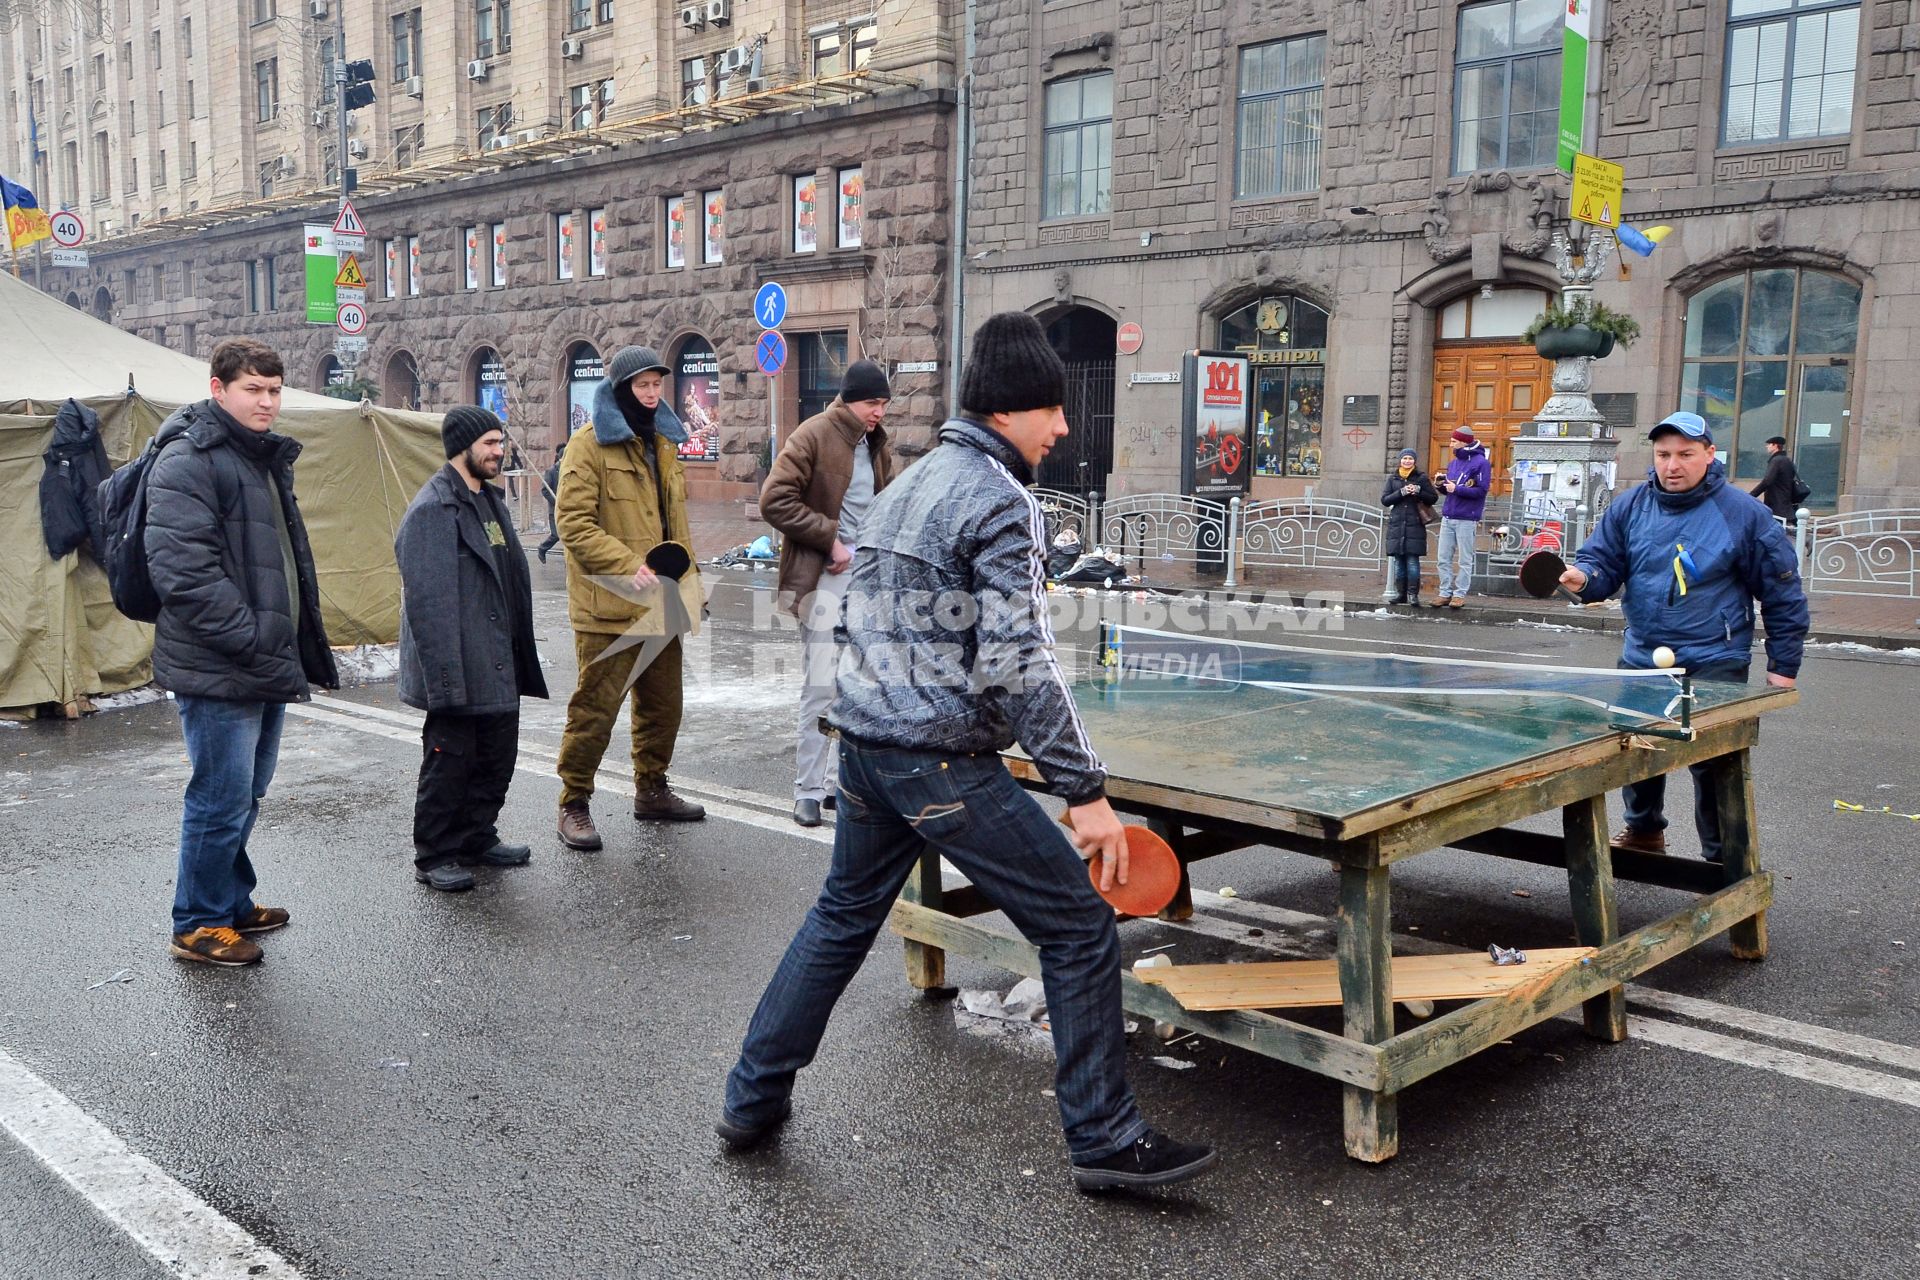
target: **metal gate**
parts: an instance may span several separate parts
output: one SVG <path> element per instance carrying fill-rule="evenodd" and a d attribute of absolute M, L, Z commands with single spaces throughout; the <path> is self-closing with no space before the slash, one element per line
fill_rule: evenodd
<path fill-rule="evenodd" d="M 1042 486 L 1083 496 L 1104 486 L 1113 464 L 1115 389 L 1115 359 L 1068 361 L 1065 413 L 1070 429 L 1067 439 L 1057 446 L 1042 463 L 1038 483 Z"/>

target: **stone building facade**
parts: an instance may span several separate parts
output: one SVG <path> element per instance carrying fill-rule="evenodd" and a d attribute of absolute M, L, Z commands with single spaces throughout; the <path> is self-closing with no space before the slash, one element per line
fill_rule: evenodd
<path fill-rule="evenodd" d="M 348 145 L 367 242 L 369 347 L 358 370 L 385 403 L 433 408 L 475 400 L 503 408 L 529 463 L 541 466 L 579 418 L 602 359 L 632 342 L 657 346 L 676 370 L 672 393 L 698 436 L 685 451 L 694 493 L 749 497 L 773 436 L 830 400 L 847 361 L 862 355 L 937 367 L 896 376 L 896 415 L 909 449 L 930 439 L 945 402 L 957 20 L 948 0 L 704 0 L 694 7 L 606 0 L 447 0 L 348 7 L 346 57 L 374 62 L 375 103 L 352 113 Z M 290 383 L 318 390 L 342 377 L 331 327 L 306 322 L 303 227 L 334 219 L 333 121 L 321 69 L 336 47 L 325 3 L 254 0 L 235 7 L 157 0 L 151 20 L 161 36 L 192 26 L 199 66 L 229 73 L 192 127 L 206 132 L 218 173 L 251 172 L 253 185 L 206 190 L 204 204 L 176 187 L 65 191 L 54 175 L 46 203 L 93 211 L 89 268 L 42 271 L 41 287 L 130 331 L 195 355 L 242 332 L 271 342 L 288 356 Z M 126 41 L 58 26 L 44 48 L 30 16 L 0 35 L 0 66 L 52 81 Z M 771 380 L 756 369 L 752 297 L 768 279 L 786 286 L 788 364 Z M 20 173 L 37 129 L 43 176 L 55 170 L 68 122 L 55 111 L 51 133 L 38 111 L 6 116 L 0 163 Z M 245 75 L 270 37 L 299 52 L 276 119 L 262 122 Z M 138 100 L 133 131 L 106 142 L 110 152 L 153 146 Z M 271 182 L 255 163 L 270 138 L 287 158 Z M 161 65 L 188 60 L 168 44 Z"/>
<path fill-rule="evenodd" d="M 1565 224 L 1567 185 L 1552 152 L 1561 72 L 1558 0 L 1337 3 L 1332 0 L 978 0 L 964 301 L 969 318 L 1012 307 L 1039 315 L 1068 357 L 1087 451 L 1055 458 L 1051 483 L 1122 493 L 1179 488 L 1182 386 L 1164 381 L 1190 349 L 1244 349 L 1255 359 L 1254 498 L 1317 492 L 1374 502 L 1390 455 L 1408 443 L 1435 463 L 1456 424 L 1491 438 L 1504 477 L 1513 435 L 1548 395 L 1547 368 L 1517 336 L 1560 283 L 1552 235 Z M 1639 345 L 1594 364 L 1594 387 L 1610 417 L 1644 426 L 1680 406 L 1708 415 L 1739 482 L 1757 481 L 1768 435 L 1787 436 L 1823 510 L 1920 504 L 1920 5 L 1908 0 L 1742 0 L 1611 0 L 1597 10 L 1589 70 L 1588 149 L 1626 167 L 1625 221 L 1673 228 L 1656 252 L 1602 272 L 1594 296 L 1644 325 Z M 1636 433 L 1622 431 L 1621 476 L 1630 484 L 1648 456 Z M 1137 353 L 1116 353 L 1116 330 L 1139 325 Z"/>

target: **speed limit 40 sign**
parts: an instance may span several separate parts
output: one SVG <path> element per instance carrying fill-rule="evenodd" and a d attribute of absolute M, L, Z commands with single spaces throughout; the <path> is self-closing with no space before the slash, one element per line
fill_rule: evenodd
<path fill-rule="evenodd" d="M 53 214 L 49 220 L 50 235 L 55 244 L 65 248 L 77 247 L 84 241 L 85 233 L 84 223 L 78 215 L 68 211 L 63 210 Z"/>
<path fill-rule="evenodd" d="M 337 326 L 342 333 L 350 336 L 362 334 L 367 326 L 367 315 L 363 304 L 352 302 L 339 304 L 337 311 Z"/>

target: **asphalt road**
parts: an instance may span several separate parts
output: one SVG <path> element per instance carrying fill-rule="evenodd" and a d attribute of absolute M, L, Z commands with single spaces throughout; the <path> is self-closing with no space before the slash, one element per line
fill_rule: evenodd
<path fill-rule="evenodd" d="M 408 841 L 418 730 L 388 683 L 354 688 L 293 716 L 253 847 L 265 900 L 295 913 L 255 971 L 179 965 L 164 950 L 184 761 L 173 708 L 162 701 L 72 722 L 0 727 L 0 901 L 7 917 L 0 1048 L 254 1237 L 314 1277 L 938 1276 L 1909 1277 L 1920 1260 L 1919 822 L 1834 811 L 1835 798 L 1920 813 L 1920 665 L 1828 652 L 1809 662 L 1800 707 L 1768 718 L 1757 755 L 1764 862 L 1780 874 L 1767 963 L 1738 964 L 1719 941 L 1656 970 L 1641 986 L 1710 1003 L 1639 1000 L 1634 1038 L 1601 1046 L 1566 1020 L 1535 1028 L 1402 1094 L 1400 1158 L 1374 1168 L 1343 1157 L 1338 1087 L 1318 1077 L 1197 1039 L 1166 1048 L 1143 1027 L 1131 1036 L 1131 1077 L 1152 1123 L 1222 1147 L 1216 1174 L 1165 1195 L 1086 1198 L 1069 1185 L 1043 1045 L 907 989 L 898 940 L 886 934 L 843 1002 L 782 1139 L 745 1159 L 724 1157 L 709 1128 L 746 1016 L 822 877 L 828 846 L 788 825 L 791 638 L 754 628 L 761 601 L 735 576 L 716 592 L 714 624 L 691 656 L 687 715 L 674 775 L 732 815 L 674 830 L 637 826 L 623 811 L 624 730 L 617 734 L 596 808 L 607 851 L 570 854 L 553 837 L 561 701 L 527 706 L 521 764 L 501 827 L 536 846 L 530 867 L 486 874 L 473 894 L 440 896 L 411 881 Z M 1561 945 L 1570 938 L 1564 883 L 1544 869 L 1443 852 L 1395 868 L 1395 929 L 1436 943 Z M 1208 933 L 1137 921 L 1122 929 L 1128 958 L 1171 941 L 1180 960 L 1331 949 L 1331 925 L 1289 928 L 1279 911 L 1331 916 L 1335 883 L 1322 862 L 1255 850 L 1203 863 L 1196 884 L 1241 895 L 1208 900 Z M 0 1133 L 0 1277 L 146 1277 L 168 1273 L 21 1146 Z M 1608 665 L 1615 645 L 1582 633 L 1359 616 L 1331 641 Z M 535 567 L 541 633 L 556 691 L 572 685 L 558 564 Z M 1634 926 L 1674 910 L 1673 893 L 1622 885 L 1622 923 Z M 956 959 L 950 980 L 1003 991 L 1010 975 Z"/>

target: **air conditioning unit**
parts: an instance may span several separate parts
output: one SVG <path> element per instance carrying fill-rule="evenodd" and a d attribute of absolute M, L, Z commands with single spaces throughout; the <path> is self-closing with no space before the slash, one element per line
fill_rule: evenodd
<path fill-rule="evenodd" d="M 584 50 L 584 42 L 578 39 L 568 38 L 561 41 L 561 55 L 563 59 L 577 59 L 583 56 Z"/>
<path fill-rule="evenodd" d="M 745 70 L 750 60 L 750 50 L 744 45 L 725 50 L 720 54 L 718 66 L 721 74 L 730 75 Z"/>
<path fill-rule="evenodd" d="M 520 141 L 529 143 L 542 141 L 549 136 L 548 130 L 544 128 L 534 128 L 526 131 L 520 135 Z"/>
<path fill-rule="evenodd" d="M 347 146 L 348 157 L 356 159 L 364 159 L 367 155 L 368 149 L 366 141 L 356 139 L 349 139 Z"/>
<path fill-rule="evenodd" d="M 405 95 L 410 97 L 419 98 L 423 96 L 424 88 L 423 77 L 417 75 L 406 78 L 404 84 Z"/>
<path fill-rule="evenodd" d="M 314 19 L 323 19 L 328 16 L 329 10 L 327 0 L 310 0 L 309 7 L 310 17 Z"/>
<path fill-rule="evenodd" d="M 489 61 L 485 59 L 478 59 L 467 62 L 466 73 L 469 80 L 483 80 L 487 78 L 490 67 Z"/>
<path fill-rule="evenodd" d="M 312 114 L 312 124 L 318 128 L 327 124 L 329 118 L 328 113 L 324 110 L 315 110 Z"/>
<path fill-rule="evenodd" d="M 680 24 L 685 30 L 697 31 L 703 29 L 706 19 L 706 7 L 703 0 L 701 3 L 684 5 L 680 10 Z"/>
<path fill-rule="evenodd" d="M 273 170 L 275 177 L 291 177 L 297 173 L 297 162 L 294 157 L 282 155 L 274 160 Z"/>
<path fill-rule="evenodd" d="M 514 141 L 513 136 L 506 134 L 498 134 L 488 140 L 486 150 L 500 150 L 512 145 Z"/>
<path fill-rule="evenodd" d="M 706 21 L 714 27 L 730 25 L 732 0 L 706 0 L 705 9 Z"/>

